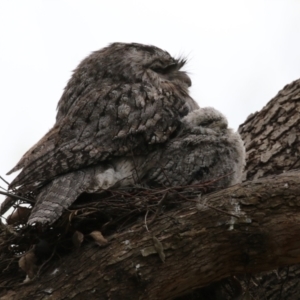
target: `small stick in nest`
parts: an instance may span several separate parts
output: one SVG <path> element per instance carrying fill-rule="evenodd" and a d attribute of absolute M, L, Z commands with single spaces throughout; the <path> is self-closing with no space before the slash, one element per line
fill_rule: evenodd
<path fill-rule="evenodd" d="M 148 209 L 145 215 L 144 221 L 146 230 L 147 230 L 148 233 L 149 231 L 147 224 L 147 218 L 149 210 Z"/>
<path fill-rule="evenodd" d="M 168 192 L 164 193 L 164 194 L 161 199 L 158 203 L 157 205 L 157 209 L 154 216 L 150 222 L 149 225 L 153 224 L 153 223 L 157 217 L 160 213 L 162 208 L 163 202 L 164 204 L 166 197 L 167 199 Z"/>
<path fill-rule="evenodd" d="M 22 200 L 32 204 L 36 203 L 35 202 L 34 200 L 31 200 L 27 198 L 14 194 L 13 193 L 0 191 L 0 194 L 13 198 L 18 200 Z"/>
<path fill-rule="evenodd" d="M 10 184 L 1 176 L 0 175 L 0 179 L 8 185 Z"/>

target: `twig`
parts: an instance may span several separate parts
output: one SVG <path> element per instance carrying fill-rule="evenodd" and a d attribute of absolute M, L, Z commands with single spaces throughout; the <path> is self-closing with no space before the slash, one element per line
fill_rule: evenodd
<path fill-rule="evenodd" d="M 149 223 L 149 225 L 153 224 L 153 223 L 161 211 L 162 205 L 165 200 L 167 196 L 168 192 L 166 192 L 162 197 L 160 201 L 159 201 L 157 205 L 158 207 L 155 214 L 153 218 Z"/>
<path fill-rule="evenodd" d="M 34 204 L 35 202 L 36 201 L 25 198 L 21 196 L 20 196 L 7 192 L 0 191 L 0 194 L 11 197 L 17 199 L 21 200 Z"/>
<path fill-rule="evenodd" d="M 148 209 L 145 215 L 144 221 L 146 230 L 149 232 L 149 230 L 147 224 L 147 216 L 149 211 Z"/>
<path fill-rule="evenodd" d="M 8 185 L 10 184 L 1 176 L 0 175 L 0 179 L 6 183 Z"/>
<path fill-rule="evenodd" d="M 40 267 L 37 273 L 36 277 L 39 278 L 40 273 L 42 268 L 51 260 L 54 255 L 56 251 L 57 246 L 55 246 L 51 255 L 48 259 L 44 262 L 43 263 Z"/>

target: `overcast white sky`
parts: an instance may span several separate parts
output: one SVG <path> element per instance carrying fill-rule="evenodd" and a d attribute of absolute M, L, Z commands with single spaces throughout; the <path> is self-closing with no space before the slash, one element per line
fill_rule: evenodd
<path fill-rule="evenodd" d="M 91 52 L 116 41 L 152 44 L 164 49 L 174 56 L 183 55 L 187 56 L 189 61 L 186 70 L 190 73 L 193 83 L 191 94 L 201 106 L 212 106 L 220 110 L 228 117 L 230 126 L 236 129 L 250 113 L 260 110 L 284 85 L 300 77 L 300 0 L 198 0 L 192 1 L 164 0 L 138 1 L 128 0 L 93 1 L 87 0 L 36 0 L 0 0 L 0 80 L 1 84 L 0 129 L 1 136 L 0 159 L 0 175 L 11 181 L 15 175 L 5 176 L 25 152 L 45 134 L 53 125 L 56 112 L 56 106 L 63 89 L 73 70 L 81 60 Z"/>

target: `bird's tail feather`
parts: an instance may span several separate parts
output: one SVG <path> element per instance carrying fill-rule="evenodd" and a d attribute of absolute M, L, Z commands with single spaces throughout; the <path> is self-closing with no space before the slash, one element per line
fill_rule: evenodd
<path fill-rule="evenodd" d="M 59 177 L 55 179 L 50 183 L 42 189 L 41 193 L 37 197 L 37 202 L 33 208 L 30 216 L 28 222 L 29 226 L 35 223 L 47 224 L 49 225 L 55 222 L 62 214 L 64 209 L 68 208 L 77 198 L 82 192 L 82 186 L 86 179 L 86 177 L 90 175 L 88 170 L 81 170 L 79 171 L 70 173 Z"/>

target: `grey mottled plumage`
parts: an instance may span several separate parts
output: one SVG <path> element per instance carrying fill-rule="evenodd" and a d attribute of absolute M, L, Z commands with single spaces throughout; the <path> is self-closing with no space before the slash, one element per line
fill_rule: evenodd
<path fill-rule="evenodd" d="M 22 191 L 38 190 L 37 202 L 32 211 L 28 223 L 52 223 L 61 215 L 63 210 L 71 205 L 82 192 L 95 192 L 114 187 L 132 185 L 137 182 L 152 186 L 184 185 L 209 180 L 225 174 L 233 173 L 219 181 L 219 185 L 224 187 L 239 181 L 244 163 L 244 149 L 239 135 L 227 128 L 226 118 L 219 112 L 211 108 L 200 109 L 187 92 L 191 82 L 186 73 L 180 70 L 185 61 L 173 59 L 167 52 L 155 47 L 138 44 L 114 43 L 104 49 L 94 52 L 79 64 L 68 84 L 58 104 L 58 110 L 55 125 L 44 137 L 25 154 L 17 165 L 9 173 L 22 169 L 9 188 L 18 188 Z"/>

